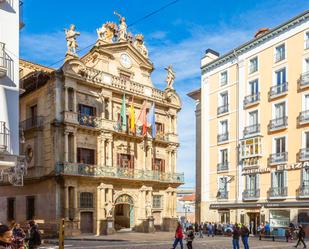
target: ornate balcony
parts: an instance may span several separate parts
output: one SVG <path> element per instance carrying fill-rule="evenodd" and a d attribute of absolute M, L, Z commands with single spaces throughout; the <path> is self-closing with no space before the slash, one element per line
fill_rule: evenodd
<path fill-rule="evenodd" d="M 309 198 L 309 185 L 303 185 L 302 187 L 301 185 L 297 191 L 297 197 L 300 198 Z"/>
<path fill-rule="evenodd" d="M 27 131 L 25 130 L 36 129 L 41 129 L 43 127 L 44 123 L 44 117 L 42 116 L 34 116 L 36 117 L 29 118 L 23 121 L 21 121 L 19 125 L 22 130 Z"/>
<path fill-rule="evenodd" d="M 247 189 L 245 190 L 244 190 L 242 194 L 243 200 L 258 200 L 260 196 L 260 189 Z"/>
<path fill-rule="evenodd" d="M 171 183 L 177 183 L 181 184 L 184 183 L 184 173 L 168 173 L 150 170 L 134 169 L 114 167 L 103 166 L 95 165 L 91 165 L 75 163 L 56 163 L 56 174 L 61 175 L 79 176 L 98 177 L 106 178 L 123 179 L 132 180 L 151 181 Z"/>
<path fill-rule="evenodd" d="M 309 148 L 302 148 L 304 149 L 300 149 L 299 154 L 299 161 L 305 161 L 309 160 Z"/>
<path fill-rule="evenodd" d="M 226 104 L 224 105 L 223 105 L 217 108 L 217 115 L 221 115 L 228 112 L 229 110 L 229 106 L 230 105 Z"/>
<path fill-rule="evenodd" d="M 287 195 L 287 187 L 271 187 L 268 191 L 268 198 L 271 199 L 282 199 L 286 197 Z"/>
<path fill-rule="evenodd" d="M 260 124 L 253 124 L 255 125 L 246 126 L 244 129 L 243 133 L 244 137 L 246 137 L 258 134 L 260 131 Z"/>
<path fill-rule="evenodd" d="M 304 72 L 306 73 L 301 74 L 299 79 L 298 80 L 298 89 L 301 90 L 307 87 L 309 87 L 309 72 Z"/>
<path fill-rule="evenodd" d="M 245 96 L 243 103 L 244 107 L 245 108 L 246 108 L 253 105 L 257 104 L 260 100 L 260 93 L 254 93 L 256 94 Z"/>
<path fill-rule="evenodd" d="M 273 132 L 274 131 L 283 129 L 287 128 L 288 124 L 288 117 L 286 116 L 278 118 L 277 118 L 270 121 L 268 127 L 269 132 Z"/>
<path fill-rule="evenodd" d="M 288 152 L 280 152 L 282 153 L 278 153 L 270 154 L 270 157 L 268 159 L 270 165 L 278 164 L 287 162 L 288 158 Z"/>
<path fill-rule="evenodd" d="M 286 82 L 284 83 L 282 83 L 282 84 L 271 87 L 269 92 L 268 95 L 268 96 L 270 100 L 284 95 L 287 94 L 288 90 L 288 83 Z"/>
<path fill-rule="evenodd" d="M 297 117 L 297 121 L 298 125 L 302 125 L 307 124 L 309 123 L 309 110 L 304 111 L 300 112 L 299 116 Z"/>
<path fill-rule="evenodd" d="M 218 190 L 217 195 L 217 199 L 220 200 L 227 200 L 228 198 L 228 191 L 226 190 Z"/>
<path fill-rule="evenodd" d="M 218 172 L 223 171 L 227 171 L 229 167 L 229 163 L 227 162 L 220 162 L 222 163 L 218 163 L 217 166 L 217 170 Z"/>
<path fill-rule="evenodd" d="M 0 152 L 6 152 L 8 150 L 10 138 L 10 133 L 7 127 L 6 128 L 6 123 L 2 121 L 0 121 Z"/>
<path fill-rule="evenodd" d="M 220 143 L 227 141 L 228 141 L 229 137 L 229 133 L 228 132 L 221 134 L 217 135 L 217 142 Z"/>

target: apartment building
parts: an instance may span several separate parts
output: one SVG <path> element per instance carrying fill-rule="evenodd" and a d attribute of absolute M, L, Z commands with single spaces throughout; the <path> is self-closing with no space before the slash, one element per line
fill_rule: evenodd
<path fill-rule="evenodd" d="M 268 221 L 275 232 L 282 233 L 281 227 L 287 226 L 290 222 L 307 224 L 309 220 L 309 112 L 309 10 L 305 12 L 272 29 L 260 29 L 255 35 L 253 39 L 221 56 L 215 51 L 208 49 L 201 61 L 202 74 L 201 81 L 201 89 L 187 94 L 197 101 L 197 136 L 201 138 L 200 149 L 197 153 L 197 219 L 203 221 L 213 221 L 225 223 L 243 222 L 250 225 L 254 233 L 259 223 Z"/>
<path fill-rule="evenodd" d="M 19 30 L 24 26 L 22 16 L 22 9 L 23 5 L 22 1 L 16 0 L 2 0 L 0 3 L 0 182 L 2 181 L 4 176 L 9 176 L 10 183 L 16 185 L 23 185 L 23 176 L 25 165 L 22 157 L 19 156 L 19 94 L 20 90 L 19 85 Z"/>

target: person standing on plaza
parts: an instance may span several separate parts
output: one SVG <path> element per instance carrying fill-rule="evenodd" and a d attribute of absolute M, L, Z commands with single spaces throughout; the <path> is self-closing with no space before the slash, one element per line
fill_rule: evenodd
<path fill-rule="evenodd" d="M 203 238 L 203 224 L 202 222 L 199 226 L 199 237 L 202 238 Z"/>
<path fill-rule="evenodd" d="M 214 236 L 213 233 L 213 226 L 211 222 L 209 222 L 207 229 L 208 227 L 208 237 L 212 235 L 212 238 Z"/>
<path fill-rule="evenodd" d="M 186 232 L 187 248 L 189 249 L 193 249 L 192 244 L 195 236 L 194 235 L 193 227 L 191 225 Z"/>
<path fill-rule="evenodd" d="M 175 233 L 175 238 L 172 249 L 175 249 L 177 247 L 178 243 L 180 244 L 181 248 L 182 249 L 183 249 L 183 232 L 182 227 L 180 223 L 181 222 L 178 222 L 177 227 Z"/>
<path fill-rule="evenodd" d="M 30 227 L 30 231 L 29 244 L 29 249 L 37 249 L 41 244 L 41 237 L 40 233 L 38 229 L 38 225 L 33 221 L 30 221 L 29 223 Z"/>
<path fill-rule="evenodd" d="M 269 222 L 266 221 L 265 228 L 264 226 L 265 235 L 268 236 L 270 235 L 270 226 Z"/>
<path fill-rule="evenodd" d="M 248 238 L 249 240 L 249 234 L 250 232 L 248 228 L 246 227 L 248 226 L 243 225 L 240 231 L 242 240 L 244 247 L 244 249 L 249 249 Z"/>
<path fill-rule="evenodd" d="M 302 226 L 303 225 L 299 225 L 298 240 L 296 245 L 295 246 L 296 249 L 300 243 L 302 243 L 304 247 L 302 248 L 306 248 L 306 245 L 304 241 L 305 237 L 305 232 Z"/>
<path fill-rule="evenodd" d="M 232 236 L 233 249 L 240 249 L 239 245 L 240 231 L 237 223 L 236 223 L 233 229 Z"/>
<path fill-rule="evenodd" d="M 0 249 L 12 249 L 11 244 L 12 244 L 12 240 L 13 238 L 11 229 L 6 225 L 0 225 Z"/>

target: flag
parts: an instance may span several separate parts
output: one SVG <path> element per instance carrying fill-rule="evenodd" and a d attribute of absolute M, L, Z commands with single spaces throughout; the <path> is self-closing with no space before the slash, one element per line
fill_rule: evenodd
<path fill-rule="evenodd" d="M 145 136 L 147 132 L 147 123 L 146 110 L 146 106 L 145 101 L 144 103 L 141 110 L 139 115 L 138 120 L 139 125 L 143 126 L 142 127 L 142 135 Z"/>
<path fill-rule="evenodd" d="M 155 119 L 155 107 L 154 103 L 153 103 L 148 114 L 149 115 L 148 118 L 148 126 L 151 127 L 151 134 L 154 139 L 156 135 Z"/>
<path fill-rule="evenodd" d="M 129 111 L 129 121 L 130 129 L 131 133 L 135 133 L 135 111 L 133 103 L 133 99 L 135 98 L 132 98 L 132 100 Z"/>
<path fill-rule="evenodd" d="M 127 129 L 127 125 L 126 110 L 125 95 L 123 95 L 121 110 L 120 116 L 121 120 L 121 127 L 122 131 L 126 131 Z"/>

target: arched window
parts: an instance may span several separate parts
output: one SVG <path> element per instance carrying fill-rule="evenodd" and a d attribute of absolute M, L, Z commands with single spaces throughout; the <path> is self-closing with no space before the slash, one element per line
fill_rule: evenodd
<path fill-rule="evenodd" d="M 87 192 L 81 192 L 80 195 L 80 208 L 93 208 L 93 193 Z"/>

